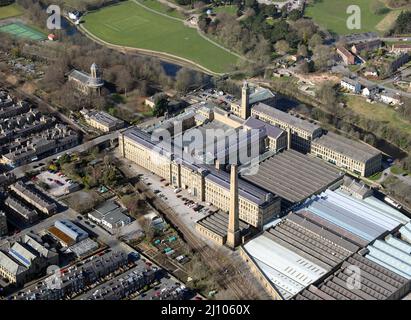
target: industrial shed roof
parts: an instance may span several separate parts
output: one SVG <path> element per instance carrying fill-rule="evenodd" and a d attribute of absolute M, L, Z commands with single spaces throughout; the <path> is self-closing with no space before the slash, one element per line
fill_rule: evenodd
<path fill-rule="evenodd" d="M 309 260 L 277 243 L 270 238 L 266 232 L 244 245 L 244 250 L 248 253 L 259 268 L 283 297 L 285 299 L 291 298 L 310 284 L 324 275 L 328 271 Z"/>
<path fill-rule="evenodd" d="M 228 225 L 228 221 L 229 215 L 226 213 L 220 211 L 211 214 L 197 221 L 198 224 L 221 236 L 221 237 L 225 237 L 227 235 Z M 239 225 L 241 233 L 249 229 L 250 226 L 242 221 L 240 221 Z"/>
<path fill-rule="evenodd" d="M 398 274 L 408 279 L 411 279 L 411 244 L 396 238 L 389 234 L 384 240 L 376 240 L 373 244 L 368 246 L 369 253 L 365 256 L 373 261 Z"/>
<path fill-rule="evenodd" d="M 402 277 L 386 268 L 358 254 L 354 254 L 352 257 L 348 258 L 334 274 L 328 277 L 322 282 L 316 285 L 312 285 L 296 296 L 296 300 L 376 300 L 399 299 L 409 290 L 410 283 L 406 278 Z M 348 286 L 349 277 L 353 274 L 354 266 L 360 273 L 361 279 L 360 286 Z"/>
<path fill-rule="evenodd" d="M 347 194 L 340 190 L 335 191 L 327 190 L 321 194 L 308 199 L 301 207 L 302 210 L 309 211 L 327 221 L 338 226 L 347 231 L 369 242 L 372 241 L 387 231 L 391 231 L 400 225 L 411 220 L 400 213 L 393 214 L 392 208 L 376 199 L 367 201 L 355 198 Z"/>
<path fill-rule="evenodd" d="M 293 150 L 286 150 L 263 161 L 258 164 L 258 172 L 253 175 L 247 175 L 243 176 L 244 179 L 269 191 L 292 203 L 299 202 L 316 193 L 325 189 L 339 180 L 343 177 L 340 171 L 318 159 L 305 155 Z"/>

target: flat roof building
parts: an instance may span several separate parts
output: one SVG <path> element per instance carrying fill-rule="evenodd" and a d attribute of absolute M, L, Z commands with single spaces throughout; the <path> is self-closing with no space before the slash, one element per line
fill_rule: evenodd
<path fill-rule="evenodd" d="M 373 147 L 365 143 L 352 140 L 336 134 L 331 131 L 312 141 L 311 146 L 311 154 L 341 168 L 362 176 L 368 176 L 373 174 L 381 169 L 382 161 L 382 155 L 380 151 Z"/>
<path fill-rule="evenodd" d="M 131 223 L 131 218 L 125 214 L 127 210 L 123 208 L 113 201 L 107 201 L 88 214 L 88 217 L 92 220 L 102 225 L 108 229 L 112 231 L 116 230 L 122 227 Z"/>
<path fill-rule="evenodd" d="M 170 150 L 159 145 L 152 141 L 150 135 L 135 127 L 127 130 L 119 135 L 119 147 L 121 155 L 167 180 L 177 187 L 188 189 L 191 194 L 201 201 L 210 202 L 220 209 L 227 212 L 229 208 L 228 204 L 230 179 L 228 173 L 222 170 L 218 170 L 214 166 L 194 163 L 186 160 L 184 155 L 179 155 L 173 154 Z M 280 199 L 276 196 L 239 178 L 239 203 L 240 218 L 245 222 L 258 228 L 261 227 L 274 216 L 280 212 Z"/>

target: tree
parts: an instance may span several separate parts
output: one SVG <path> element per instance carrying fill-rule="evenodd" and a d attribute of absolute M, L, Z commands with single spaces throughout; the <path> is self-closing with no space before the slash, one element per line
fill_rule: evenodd
<path fill-rule="evenodd" d="M 337 102 L 337 95 L 336 91 L 332 85 L 328 83 L 323 83 L 320 88 L 318 92 L 318 96 L 320 100 L 323 104 L 326 104 L 327 109 L 330 111 L 334 111 L 335 106 Z"/>
<path fill-rule="evenodd" d="M 310 73 L 314 71 L 314 65 L 313 61 L 307 61 L 305 60 L 300 63 L 299 68 L 300 72 L 304 74 Z"/>
<path fill-rule="evenodd" d="M 398 16 L 394 26 L 393 31 L 396 34 L 406 34 L 411 33 L 411 11 L 402 11 L 399 16 Z"/>
<path fill-rule="evenodd" d="M 195 76 L 193 71 L 186 68 L 182 68 L 177 72 L 175 85 L 177 90 L 181 92 L 186 93 L 192 86 L 196 84 L 195 81 Z"/>
<path fill-rule="evenodd" d="M 293 21 L 295 21 L 301 18 L 302 17 L 302 13 L 301 11 L 297 9 L 295 9 L 291 10 L 288 14 L 288 18 Z"/>
<path fill-rule="evenodd" d="M 313 49 L 322 44 L 323 44 L 323 39 L 320 34 L 316 33 L 311 37 L 311 39 L 309 41 L 309 46 L 312 50 Z"/>
<path fill-rule="evenodd" d="M 299 56 L 306 57 L 308 56 L 308 50 L 306 46 L 307 45 L 302 44 L 301 43 L 298 47 L 297 53 Z"/>
<path fill-rule="evenodd" d="M 278 53 L 282 55 L 287 54 L 290 49 L 289 43 L 288 42 L 284 40 L 280 40 L 275 44 L 275 48 Z"/>
<path fill-rule="evenodd" d="M 164 94 L 156 94 L 154 97 L 154 102 L 155 104 L 153 110 L 153 115 L 157 117 L 162 116 L 163 116 L 166 111 L 167 113 L 168 107 L 168 103 L 169 103 L 166 95 Z"/>
<path fill-rule="evenodd" d="M 326 69 L 330 66 L 332 62 L 333 56 L 334 55 L 329 46 L 321 45 L 319 45 L 314 48 L 314 52 L 313 56 L 314 64 L 316 68 L 316 70 L 322 71 Z"/>

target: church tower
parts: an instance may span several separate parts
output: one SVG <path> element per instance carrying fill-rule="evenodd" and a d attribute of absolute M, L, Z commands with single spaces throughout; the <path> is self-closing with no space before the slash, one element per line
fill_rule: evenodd
<path fill-rule="evenodd" d="M 241 103 L 240 108 L 240 117 L 245 120 L 249 118 L 250 116 L 250 107 L 249 103 L 250 89 L 248 84 L 247 81 L 244 81 L 242 89 Z"/>
<path fill-rule="evenodd" d="M 96 64 L 94 63 L 93 63 L 90 68 L 91 73 L 91 77 L 94 79 L 100 78 L 99 77 L 99 70 Z"/>

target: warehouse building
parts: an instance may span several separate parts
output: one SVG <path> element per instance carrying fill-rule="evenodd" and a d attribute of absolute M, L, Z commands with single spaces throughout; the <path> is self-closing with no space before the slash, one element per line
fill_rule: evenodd
<path fill-rule="evenodd" d="M 399 275 L 411 281 L 411 244 L 397 238 L 390 234 L 383 239 L 378 239 L 372 244 L 366 247 L 368 252 L 365 257 Z"/>
<path fill-rule="evenodd" d="M 312 141 L 311 150 L 311 154 L 341 168 L 362 176 L 369 176 L 381 170 L 382 160 L 382 155 L 380 151 L 367 144 L 349 139 L 331 132 L 329 132 Z"/>
<path fill-rule="evenodd" d="M 345 261 L 337 271 L 318 284 L 311 285 L 295 297 L 296 300 L 395 300 L 399 299 L 409 292 L 410 288 L 410 281 L 403 277 L 356 253 Z M 357 286 L 346 284 L 350 281 L 349 277 L 353 275 L 353 270 L 359 273 L 361 279 Z"/>
<path fill-rule="evenodd" d="M 409 222 L 411 220 L 398 211 L 373 196 L 370 196 L 362 200 L 354 197 L 341 189 L 334 190 L 336 191 L 327 190 L 319 195 L 314 196 L 307 200 L 297 209 L 296 214 L 305 216 L 318 222 L 325 221 L 327 225 L 335 226 L 344 230 L 341 236 L 351 237 L 362 244 L 369 243 L 382 236 Z"/>
<path fill-rule="evenodd" d="M 14 184 L 10 186 L 10 189 L 16 193 L 20 197 L 28 203 L 36 208 L 40 211 L 48 215 L 51 215 L 57 212 L 57 204 L 53 201 L 47 196 L 35 187 L 33 185 L 29 185 L 21 181 L 19 181 Z"/>
<path fill-rule="evenodd" d="M 57 220 L 52 227 L 48 228 L 49 233 L 65 246 L 69 247 L 74 244 L 79 242 L 85 239 L 89 236 L 87 232 L 82 229 L 69 220 Z"/>
<path fill-rule="evenodd" d="M 304 218 L 291 213 L 274 227 L 269 229 L 262 235 L 246 243 L 242 249 L 242 256 L 249 265 L 251 270 L 274 299 L 290 299 L 310 284 L 324 276 L 351 255 L 358 251 L 359 247 L 347 240 L 343 239 L 333 232 L 326 230 Z"/>
<path fill-rule="evenodd" d="M 305 155 L 293 150 L 286 150 L 266 159 L 259 163 L 257 173 L 253 175 L 242 175 L 243 179 L 282 198 L 282 209 L 285 209 L 304 200 L 313 195 L 321 192 L 334 185 L 338 185 L 342 183 L 343 176 L 341 172 L 317 159 Z"/>
<path fill-rule="evenodd" d="M 312 140 L 318 137 L 322 134 L 322 129 L 318 126 L 308 121 L 298 118 L 287 113 L 272 107 L 263 103 L 259 103 L 252 108 L 251 115 L 269 124 L 277 126 L 286 131 L 291 130 L 291 147 L 302 152 L 309 152 Z"/>

